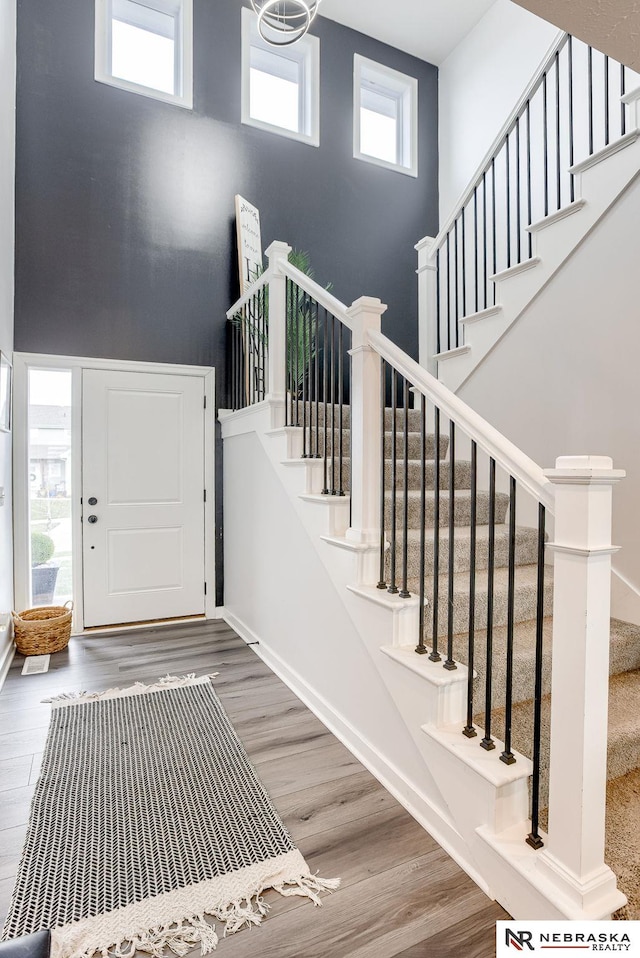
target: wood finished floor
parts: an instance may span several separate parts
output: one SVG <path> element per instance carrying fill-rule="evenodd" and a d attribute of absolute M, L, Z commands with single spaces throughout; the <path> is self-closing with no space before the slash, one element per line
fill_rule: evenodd
<path fill-rule="evenodd" d="M 5 920 L 47 732 L 49 709 L 41 699 L 58 691 L 94 690 L 152 680 L 168 672 L 174 674 L 219 672 L 213 684 L 286 825 L 314 873 L 342 879 L 340 890 L 325 897 L 322 909 L 303 899 L 284 898 L 271 891 L 266 896 L 273 909 L 260 929 L 245 930 L 221 942 L 216 953 L 221 958 L 459 958 L 492 958 L 495 954 L 495 920 L 508 917 L 501 907 L 489 900 L 437 844 L 224 622 L 202 622 L 73 638 L 68 649 L 51 657 L 51 671 L 41 676 L 20 676 L 24 659 L 17 654 L 0 696 L 0 919 Z"/>

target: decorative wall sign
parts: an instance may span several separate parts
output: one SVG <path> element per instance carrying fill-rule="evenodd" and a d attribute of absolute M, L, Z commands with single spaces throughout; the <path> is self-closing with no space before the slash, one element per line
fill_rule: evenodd
<path fill-rule="evenodd" d="M 263 267 L 262 246 L 261 241 L 260 218 L 258 209 L 237 193 L 235 202 L 240 284 L 242 294 L 249 287 Z"/>
<path fill-rule="evenodd" d="M 4 353 L 0 352 L 0 431 L 8 432 L 11 430 L 12 394 L 12 368 L 11 364 Z"/>

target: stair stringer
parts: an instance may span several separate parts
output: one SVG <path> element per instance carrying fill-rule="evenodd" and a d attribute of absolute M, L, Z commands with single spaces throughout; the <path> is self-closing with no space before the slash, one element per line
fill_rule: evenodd
<path fill-rule="evenodd" d="M 640 130 L 635 129 L 582 163 L 574 166 L 576 202 L 565 208 L 532 225 L 534 263 L 531 268 L 523 268 L 529 261 L 495 275 L 497 308 L 487 310 L 485 316 L 479 320 L 465 323 L 463 318 L 465 352 L 453 352 L 438 364 L 438 379 L 456 393 L 513 325 L 542 292 L 556 274 L 595 228 L 604 215 L 623 195 L 640 173 Z"/>
<path fill-rule="evenodd" d="M 314 689 L 308 679 L 295 672 L 257 636 L 251 634 L 254 649 L 489 895 L 498 900 L 516 918 L 607 918 L 626 900 L 615 890 L 585 913 L 579 910 L 555 880 L 550 880 L 538 854 L 526 845 L 528 799 L 526 795 L 530 763 L 520 755 L 517 770 L 501 767 L 496 754 L 492 770 L 481 748 L 466 749 L 463 735 L 466 671 L 461 665 L 454 676 L 440 669 L 418 674 L 413 663 L 412 639 L 418 632 L 418 605 L 415 598 L 404 600 L 377 590 L 369 584 L 377 579 L 377 549 L 353 544 L 344 537 L 349 521 L 349 498 L 317 495 L 317 463 L 301 459 L 299 467 L 292 468 L 301 431 L 281 426 L 282 414 L 272 402 L 269 412 L 259 403 L 253 417 L 245 409 L 239 422 L 233 414 L 221 414 L 224 436 L 255 432 L 294 509 L 394 703 L 411 738 L 424 760 L 426 787 L 417 787 L 387 760 L 377 761 L 373 744 L 364 741 Z M 243 634 L 242 622 L 225 615 L 232 626 Z"/>

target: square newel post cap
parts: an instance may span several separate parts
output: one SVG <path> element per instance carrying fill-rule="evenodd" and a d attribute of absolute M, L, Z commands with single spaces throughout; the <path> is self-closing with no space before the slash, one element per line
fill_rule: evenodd
<path fill-rule="evenodd" d="M 435 243 L 436 237 L 429 236 L 425 236 L 415 244 L 414 249 L 418 252 L 425 250 L 430 253 Z"/>
<path fill-rule="evenodd" d="M 576 456 L 564 456 L 557 458 L 555 468 L 543 471 L 545 475 L 552 483 L 577 484 L 613 484 L 624 478 L 627 472 L 613 468 L 613 461 L 610 457 L 604 456 L 574 455 Z"/>
<path fill-rule="evenodd" d="M 271 262 L 275 260 L 287 260 L 293 248 L 286 243 L 281 241 L 273 241 L 266 250 L 266 254 L 270 261 Z"/>
<path fill-rule="evenodd" d="M 380 316 L 388 309 L 387 305 L 382 303 L 380 299 L 366 296 L 362 296 L 353 302 L 351 306 L 346 310 L 350 317 L 355 319 L 365 314 L 372 316 Z"/>

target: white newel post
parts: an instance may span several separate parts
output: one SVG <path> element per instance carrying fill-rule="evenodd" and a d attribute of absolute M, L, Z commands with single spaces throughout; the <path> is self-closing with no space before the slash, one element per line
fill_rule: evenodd
<path fill-rule="evenodd" d="M 272 275 L 269 286 L 268 345 L 268 383 L 267 400 L 284 402 L 286 397 L 286 277 L 279 267 L 279 263 L 287 261 L 292 248 L 284 242 L 273 241 L 266 251 Z"/>
<path fill-rule="evenodd" d="M 611 544 L 612 486 L 626 474 L 621 470 L 613 470 L 611 458 L 596 456 L 559 457 L 555 469 L 544 472 L 555 487 L 555 541 L 550 546 L 554 553 L 554 577 L 549 832 L 547 847 L 538 853 L 540 866 L 567 896 L 570 905 L 592 918 L 604 918 L 624 903 L 624 897 L 616 889 L 615 875 L 604 863 L 610 622 L 611 556 L 617 549 Z"/>
<path fill-rule="evenodd" d="M 435 237 L 425 237 L 414 247 L 418 253 L 418 317 L 419 347 L 419 363 L 433 375 L 437 377 L 437 362 L 434 358 L 437 352 L 437 310 L 436 306 L 437 290 L 437 271 L 435 255 Z"/>
<path fill-rule="evenodd" d="M 369 345 L 368 332 L 381 330 L 381 317 L 387 308 L 378 298 L 362 297 L 353 303 L 348 312 L 353 324 L 352 329 L 350 406 L 351 450 L 351 525 L 346 534 L 347 539 L 360 544 L 378 544 L 380 533 L 381 451 L 380 426 L 381 358 Z"/>

